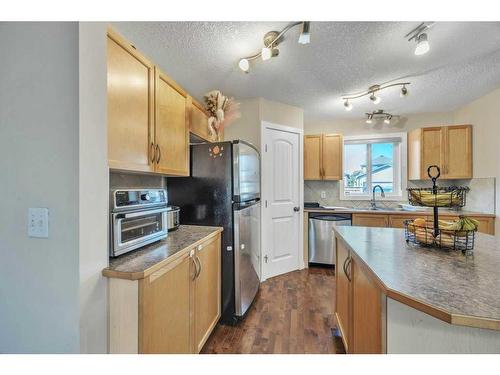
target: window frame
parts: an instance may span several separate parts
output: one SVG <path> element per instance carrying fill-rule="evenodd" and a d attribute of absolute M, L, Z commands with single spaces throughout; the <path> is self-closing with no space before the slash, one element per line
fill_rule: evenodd
<path fill-rule="evenodd" d="M 371 190 L 366 194 L 353 194 L 345 195 L 344 186 L 344 177 L 346 165 L 345 149 L 345 145 L 351 143 L 392 143 L 395 138 L 401 139 L 393 153 L 394 160 L 393 161 L 394 167 L 395 181 L 399 186 L 398 192 L 386 193 L 384 199 L 377 193 L 377 200 L 382 201 L 406 201 L 407 175 L 407 132 L 400 133 L 386 133 L 366 135 L 344 136 L 342 147 L 343 162 L 342 169 L 342 178 L 339 190 L 339 200 L 372 200 L 372 194 Z M 367 175 L 367 184 L 371 187 L 371 147 L 368 147 L 367 154 L 367 170 L 370 171 Z"/>

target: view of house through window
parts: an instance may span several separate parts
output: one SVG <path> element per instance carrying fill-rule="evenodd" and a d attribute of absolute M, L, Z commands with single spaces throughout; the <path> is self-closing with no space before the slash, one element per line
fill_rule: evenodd
<path fill-rule="evenodd" d="M 383 188 L 385 193 L 390 197 L 402 197 L 402 185 L 401 181 L 402 171 L 402 138 L 392 136 L 385 138 L 367 138 L 357 137 L 354 139 L 346 139 L 344 143 L 344 159 L 343 184 L 342 195 L 347 199 L 355 197 L 363 199 L 363 197 L 371 197 L 373 187 L 379 185 Z"/>

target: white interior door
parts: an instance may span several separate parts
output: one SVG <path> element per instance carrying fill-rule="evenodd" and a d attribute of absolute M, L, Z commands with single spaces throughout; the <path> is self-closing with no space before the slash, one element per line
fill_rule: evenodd
<path fill-rule="evenodd" d="M 302 226 L 301 167 L 301 130 L 278 126 L 264 125 L 263 134 L 262 172 L 263 210 L 263 227 L 262 268 L 264 279 L 299 269 L 301 262 L 302 237 L 301 232 Z"/>

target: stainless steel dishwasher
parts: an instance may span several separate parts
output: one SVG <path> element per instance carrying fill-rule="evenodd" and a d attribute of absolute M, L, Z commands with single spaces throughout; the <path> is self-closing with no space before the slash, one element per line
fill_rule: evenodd
<path fill-rule="evenodd" d="M 310 213 L 309 216 L 308 232 L 309 256 L 309 263 L 316 264 L 335 265 L 336 252 L 334 239 L 333 226 L 335 225 L 352 226 L 352 214 L 340 214 Z"/>

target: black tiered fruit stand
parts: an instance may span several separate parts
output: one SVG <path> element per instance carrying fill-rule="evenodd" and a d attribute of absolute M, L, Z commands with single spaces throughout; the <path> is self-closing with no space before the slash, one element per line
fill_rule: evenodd
<path fill-rule="evenodd" d="M 433 184 L 432 188 L 408 188 L 408 195 L 409 203 L 414 206 L 418 206 L 433 207 L 433 222 L 426 221 L 424 225 L 418 225 L 412 220 L 405 220 L 405 233 L 406 241 L 425 246 L 429 246 L 455 250 L 460 250 L 467 255 L 472 255 L 472 251 L 474 247 L 475 230 L 452 230 L 439 228 L 439 208 L 452 208 L 463 207 L 466 202 L 466 194 L 470 189 L 467 187 L 439 187 L 436 182 L 440 175 L 440 167 L 433 165 L 428 168 L 427 172 Z M 430 174 L 434 168 L 438 172 L 434 175 Z"/>

